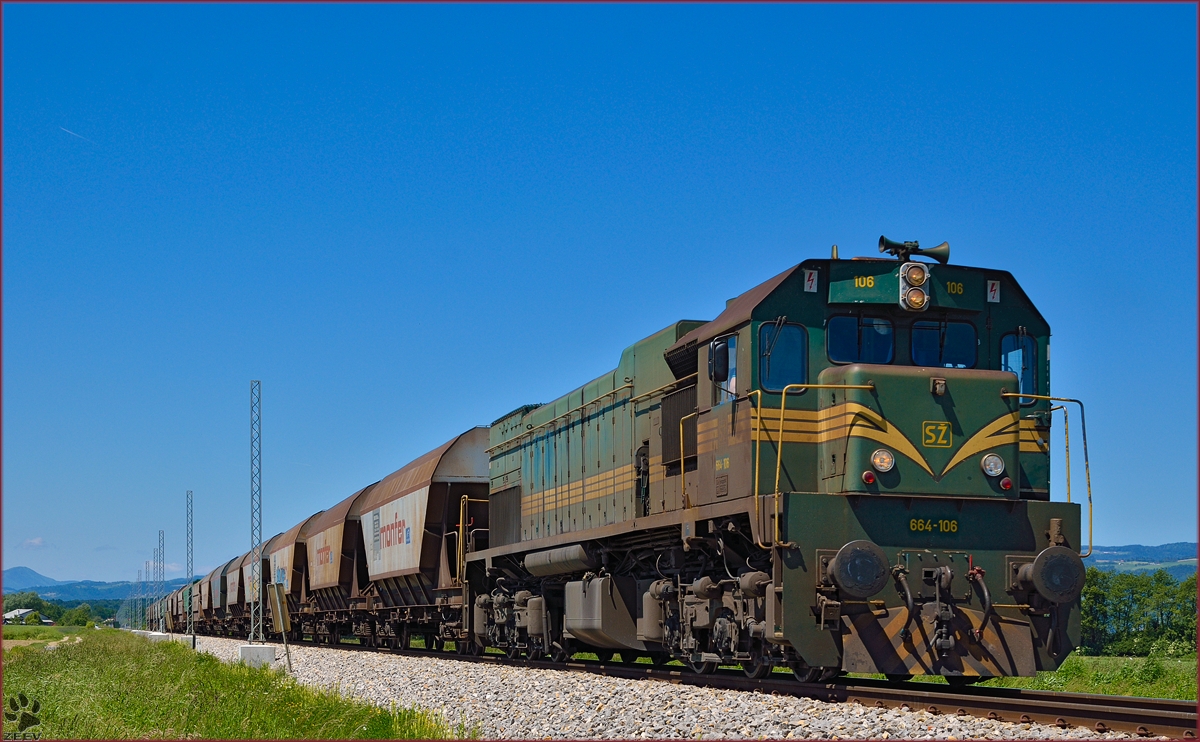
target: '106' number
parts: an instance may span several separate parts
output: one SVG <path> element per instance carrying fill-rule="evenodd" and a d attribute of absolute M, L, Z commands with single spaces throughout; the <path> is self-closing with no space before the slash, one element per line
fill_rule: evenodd
<path fill-rule="evenodd" d="M 956 520 L 945 520 L 915 519 L 910 520 L 910 531 L 936 531 L 944 533 L 955 533 L 958 529 L 958 525 Z"/>

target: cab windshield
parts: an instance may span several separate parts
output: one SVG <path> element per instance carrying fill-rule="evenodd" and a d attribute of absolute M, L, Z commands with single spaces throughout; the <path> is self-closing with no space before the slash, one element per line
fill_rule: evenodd
<path fill-rule="evenodd" d="M 912 364 L 919 366 L 953 368 L 972 368 L 976 365 L 977 345 L 977 338 L 974 326 L 966 322 L 942 321 L 917 321 L 912 325 L 911 344 Z"/>

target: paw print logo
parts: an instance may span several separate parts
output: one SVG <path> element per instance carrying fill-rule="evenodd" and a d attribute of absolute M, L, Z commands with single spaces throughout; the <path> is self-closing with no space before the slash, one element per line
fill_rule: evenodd
<path fill-rule="evenodd" d="M 24 693 L 20 693 L 15 697 L 10 697 L 3 717 L 8 721 L 17 721 L 19 732 L 24 732 L 29 728 L 40 724 L 39 714 L 41 710 L 40 702 L 35 699 L 30 704 L 30 700 Z"/>

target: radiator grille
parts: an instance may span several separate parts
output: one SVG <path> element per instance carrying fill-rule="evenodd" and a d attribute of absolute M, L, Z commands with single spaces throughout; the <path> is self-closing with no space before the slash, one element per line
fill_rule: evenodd
<path fill-rule="evenodd" d="M 517 486 L 508 488 L 490 495 L 489 502 L 489 541 L 490 547 L 503 546 L 520 541 L 521 525 L 520 494 L 521 488 Z"/>

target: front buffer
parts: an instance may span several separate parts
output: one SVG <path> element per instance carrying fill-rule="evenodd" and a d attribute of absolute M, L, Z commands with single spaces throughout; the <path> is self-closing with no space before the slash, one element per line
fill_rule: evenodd
<path fill-rule="evenodd" d="M 1079 555 L 1080 510 L 1077 504 L 1039 501 L 798 493 L 783 495 L 787 546 L 782 551 L 782 626 L 775 627 L 775 638 L 791 645 L 803 663 L 813 667 L 837 667 L 846 672 L 959 677 L 1026 676 L 1058 667 L 1080 640 L 1080 598 L 1085 572 Z"/>

